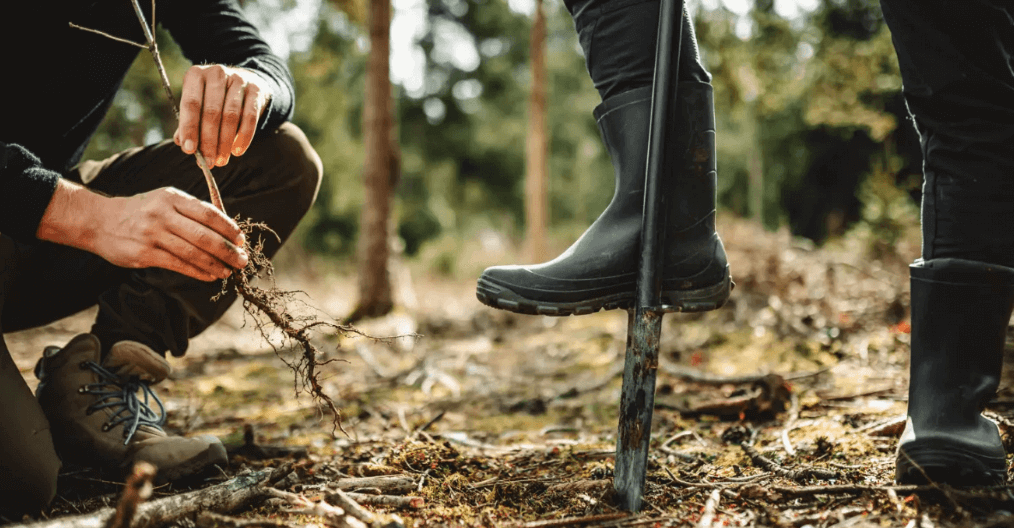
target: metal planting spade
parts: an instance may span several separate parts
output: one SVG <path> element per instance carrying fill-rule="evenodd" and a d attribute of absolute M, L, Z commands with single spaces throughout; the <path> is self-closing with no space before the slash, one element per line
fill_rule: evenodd
<path fill-rule="evenodd" d="M 637 286 L 636 307 L 628 311 L 628 332 L 622 393 L 620 406 L 614 484 L 620 506 L 632 512 L 638 512 L 642 504 L 651 427 L 662 318 L 665 312 L 674 311 L 661 304 L 661 270 L 665 235 L 664 222 L 665 198 L 660 175 L 663 165 L 669 103 L 675 101 L 682 32 L 682 14 L 685 0 L 661 0 L 654 73 L 641 237 L 641 258 Z"/>

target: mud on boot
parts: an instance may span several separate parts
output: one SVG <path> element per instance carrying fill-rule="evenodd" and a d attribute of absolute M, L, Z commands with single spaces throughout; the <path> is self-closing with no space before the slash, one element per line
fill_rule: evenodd
<path fill-rule="evenodd" d="M 64 348 L 48 347 L 36 366 L 35 372 L 40 381 L 36 394 L 50 425 L 57 452 L 64 461 L 125 474 L 138 460 L 150 463 L 158 468 L 156 479 L 160 482 L 172 481 L 193 475 L 212 465 L 227 466 L 226 450 L 218 438 L 208 435 L 192 438 L 167 435 L 162 428 L 166 418 L 164 406 L 150 386 L 165 379 L 171 371 L 166 359 L 145 345 L 131 341 L 121 341 L 113 345 L 104 359 L 100 359 L 101 346 L 98 339 L 89 333 L 74 337 Z"/>

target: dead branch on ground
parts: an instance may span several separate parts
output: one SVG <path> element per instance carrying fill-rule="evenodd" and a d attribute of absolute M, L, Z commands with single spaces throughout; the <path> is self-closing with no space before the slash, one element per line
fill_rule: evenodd
<path fill-rule="evenodd" d="M 742 449 L 750 458 L 755 465 L 786 479 L 799 481 L 814 478 L 824 480 L 832 479 L 836 477 L 836 473 L 832 471 L 823 470 L 815 468 L 803 468 L 796 470 L 789 470 L 782 467 L 773 461 L 762 455 L 752 446 L 742 442 L 740 445 Z"/>
<path fill-rule="evenodd" d="M 227 513 L 246 507 L 269 496 L 264 486 L 270 484 L 290 471 L 291 464 L 274 470 L 266 470 L 239 476 L 217 485 L 191 492 L 183 493 L 144 503 L 138 506 L 133 520 L 130 524 L 131 528 L 154 528 L 190 518 L 201 512 Z M 17 525 L 11 525 L 7 528 L 106 528 L 118 512 L 113 508 L 104 508 L 92 513 L 76 516 L 62 517 L 46 521 Z"/>

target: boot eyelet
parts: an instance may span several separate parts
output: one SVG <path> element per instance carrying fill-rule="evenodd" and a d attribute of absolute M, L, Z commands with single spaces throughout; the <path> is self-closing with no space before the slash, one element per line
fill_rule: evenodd
<path fill-rule="evenodd" d="M 103 424 L 102 426 L 102 430 L 103 432 L 107 432 L 112 428 L 108 425 L 110 424 Z"/>
<path fill-rule="evenodd" d="M 80 386 L 77 392 L 80 394 L 85 394 L 88 392 L 86 388 L 87 387 L 82 386 L 81 388 Z"/>
<path fill-rule="evenodd" d="M 86 370 L 87 368 L 87 362 L 85 361 L 83 361 L 78 364 L 80 370 Z"/>

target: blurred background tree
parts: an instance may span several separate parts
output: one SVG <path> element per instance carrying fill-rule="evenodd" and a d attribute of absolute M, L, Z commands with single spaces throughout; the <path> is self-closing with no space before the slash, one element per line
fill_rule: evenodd
<path fill-rule="evenodd" d="M 906 226 L 916 225 L 921 163 L 916 134 L 906 119 L 897 62 L 877 0 L 687 0 L 695 21 L 703 59 L 714 77 L 719 153 L 719 200 L 723 213 L 755 218 L 771 229 L 785 227 L 820 244 L 858 230 L 888 246 Z M 529 129 L 528 100 L 533 88 L 531 41 L 536 0 L 394 0 L 391 69 L 400 179 L 393 189 L 391 224 L 406 258 L 422 260 L 432 272 L 469 275 L 492 263 L 517 262 L 526 237 L 526 141 Z M 244 0 L 244 7 L 278 53 L 288 58 L 297 86 L 296 122 L 314 143 L 324 163 L 325 177 L 317 203 L 297 233 L 302 248 L 344 262 L 354 263 L 364 199 L 366 64 L 370 46 L 365 0 Z M 589 79 L 570 17 L 559 0 L 545 0 L 545 41 L 548 253 L 565 248 L 603 210 L 613 192 L 612 170 L 591 112 L 600 100 Z M 148 59 L 142 55 L 128 76 L 114 106 L 86 154 L 92 158 L 108 156 L 124 148 L 171 137 L 175 124 Z M 175 88 L 188 65 L 167 34 L 159 35 Z"/>

